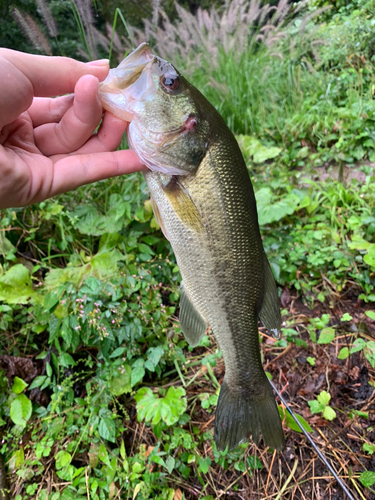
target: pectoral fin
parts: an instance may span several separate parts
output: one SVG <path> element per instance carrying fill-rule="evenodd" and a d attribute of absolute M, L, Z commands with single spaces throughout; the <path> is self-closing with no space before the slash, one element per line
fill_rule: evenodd
<path fill-rule="evenodd" d="M 276 285 L 269 262 L 265 254 L 264 255 L 265 283 L 263 302 L 259 313 L 259 317 L 262 323 L 273 336 L 277 338 L 280 334 L 281 328 L 281 319 L 280 308 Z"/>
<path fill-rule="evenodd" d="M 183 224 L 190 229 L 198 233 L 202 231 L 204 226 L 200 215 L 194 203 L 189 194 L 178 181 L 176 177 L 172 177 L 170 182 L 166 185 L 162 187 L 173 209 Z"/>
<path fill-rule="evenodd" d="M 156 219 L 156 220 L 160 227 L 165 237 L 165 238 L 169 240 L 163 221 L 159 210 L 155 202 L 151 196 L 151 203 L 154 215 Z"/>
<path fill-rule="evenodd" d="M 208 326 L 206 322 L 194 306 L 184 289 L 182 281 L 181 284 L 180 308 L 179 319 L 181 329 L 188 343 L 193 347 L 197 345 L 204 336 Z"/>

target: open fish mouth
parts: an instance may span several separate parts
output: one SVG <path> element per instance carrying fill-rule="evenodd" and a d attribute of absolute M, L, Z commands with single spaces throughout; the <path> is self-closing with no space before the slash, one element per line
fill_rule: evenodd
<path fill-rule="evenodd" d="M 105 80 L 99 85 L 99 94 L 104 108 L 112 112 L 116 111 L 115 115 L 126 121 L 132 121 L 134 116 L 132 105 L 137 99 L 143 98 L 146 91 L 152 87 L 151 70 L 151 66 L 158 58 L 152 54 L 150 46 L 146 43 L 143 43 L 123 60 L 121 64 L 116 68 L 111 70 Z"/>

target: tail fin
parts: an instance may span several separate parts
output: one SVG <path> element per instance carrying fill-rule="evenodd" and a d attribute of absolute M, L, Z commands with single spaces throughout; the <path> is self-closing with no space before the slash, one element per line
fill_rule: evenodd
<path fill-rule="evenodd" d="M 221 389 L 216 410 L 215 421 L 214 439 L 218 449 L 223 451 L 228 444 L 229 450 L 248 440 L 248 434 L 251 433 L 253 441 L 257 443 L 261 433 L 266 445 L 277 450 L 282 450 L 284 446 L 284 438 L 280 418 L 274 397 L 273 392 L 268 380 L 264 380 L 266 384 L 263 399 L 258 396 L 250 395 L 243 389 L 239 391 L 232 390 L 228 385 L 224 379 Z"/>

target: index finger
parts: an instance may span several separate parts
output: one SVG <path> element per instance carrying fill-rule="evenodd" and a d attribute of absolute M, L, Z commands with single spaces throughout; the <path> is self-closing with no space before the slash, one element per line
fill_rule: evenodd
<path fill-rule="evenodd" d="M 91 63 L 84 63 L 68 58 L 33 55 L 19 52 L 8 49 L 0 49 L 0 107 L 1 111 L 0 120 L 0 129 L 15 120 L 19 115 L 30 107 L 34 96 L 46 97 L 59 95 L 73 92 L 74 86 L 81 76 L 88 74 L 96 76 L 100 80 L 104 79 L 109 70 L 108 60 L 95 61 Z"/>
<path fill-rule="evenodd" d="M 87 74 L 95 75 L 101 82 L 109 72 L 109 64 L 107 59 L 85 63 L 66 57 L 33 55 L 16 51 L 9 49 L 0 49 L 0 57 L 6 59 L 25 75 L 33 87 L 35 97 L 50 97 L 73 92 L 75 85 L 79 78 Z"/>

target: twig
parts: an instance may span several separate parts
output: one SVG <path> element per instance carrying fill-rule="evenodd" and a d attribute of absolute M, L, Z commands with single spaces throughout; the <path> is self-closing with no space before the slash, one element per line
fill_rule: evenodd
<path fill-rule="evenodd" d="M 286 354 L 293 346 L 294 345 L 290 344 L 288 346 L 283 352 L 276 356 L 277 357 L 267 362 L 264 368 L 265 369 L 272 363 L 276 361 Z"/>
<path fill-rule="evenodd" d="M 362 500 L 366 500 L 366 499 L 360 490 L 355 480 L 351 477 L 350 479 L 358 493 L 362 499 Z"/>
<path fill-rule="evenodd" d="M 282 495 L 286 489 L 289 483 L 292 479 L 296 470 L 298 463 L 298 459 L 296 458 L 291 472 L 288 478 L 285 483 L 284 483 L 275 500 L 280 500 L 282 497 Z"/>
<path fill-rule="evenodd" d="M 273 454 L 270 466 L 268 473 L 267 480 L 265 488 L 265 494 L 267 495 L 269 481 L 272 469 L 273 464 L 276 454 L 276 449 Z"/>
<path fill-rule="evenodd" d="M 215 416 L 213 416 L 210 420 L 205 423 L 204 424 L 200 429 L 200 432 L 202 432 L 202 430 L 210 424 L 212 423 L 212 422 L 215 418 Z"/>
<path fill-rule="evenodd" d="M 174 362 L 176 370 L 182 383 L 184 387 L 186 387 L 186 383 L 181 371 L 177 360 L 175 358 Z"/>
<path fill-rule="evenodd" d="M 86 488 L 87 496 L 87 500 L 90 500 L 90 496 L 88 480 L 88 467 L 86 467 L 85 470 L 85 474 Z"/>

